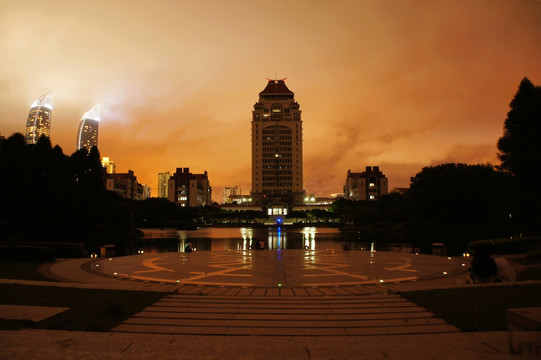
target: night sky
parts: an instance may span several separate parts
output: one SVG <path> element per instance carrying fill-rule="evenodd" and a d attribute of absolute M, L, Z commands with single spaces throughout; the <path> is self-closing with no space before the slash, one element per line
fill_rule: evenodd
<path fill-rule="evenodd" d="M 541 86 L 541 0 L 353 1 L 284 0 L 266 1 L 156 1 L 4 1 L 0 5 L 0 133 L 5 136 L 24 131 L 30 104 L 41 95 L 51 90 L 55 96 L 51 133 L 52 144 L 59 144 L 68 155 L 75 151 L 77 130 L 81 116 L 99 101 L 102 111 L 99 139 L 100 153 L 116 161 L 118 173 L 134 170 L 139 182 L 149 184 L 157 196 L 157 172 L 172 171 L 177 167 L 189 167 L 194 174 L 208 170 L 214 200 L 221 201 L 222 186 L 240 186 L 246 195 L 251 189 L 251 148 L 250 131 L 251 111 L 268 78 L 285 78 L 302 110 L 304 134 L 304 186 L 308 193 L 323 196 L 342 191 L 347 170 L 363 171 L 366 166 L 378 165 L 389 179 L 389 188 L 409 186 L 410 177 L 429 165 L 451 162 L 498 164 L 496 147 L 510 103 L 523 76 Z"/>

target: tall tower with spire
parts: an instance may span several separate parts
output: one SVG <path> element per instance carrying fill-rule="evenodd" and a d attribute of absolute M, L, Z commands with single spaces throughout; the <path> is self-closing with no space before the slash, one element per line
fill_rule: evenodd
<path fill-rule="evenodd" d="M 252 145 L 252 186 L 251 195 L 254 204 L 264 206 L 273 203 L 284 203 L 290 205 L 301 205 L 304 198 L 303 179 L 302 125 L 300 105 L 294 100 L 294 93 L 288 89 L 285 83 L 285 79 L 275 80 L 268 79 L 267 85 L 263 91 L 259 93 L 259 100 L 255 103 L 251 121 Z"/>
<path fill-rule="evenodd" d="M 25 135 L 25 140 L 27 144 L 35 144 L 41 136 L 46 136 L 50 138 L 50 132 L 52 113 L 53 105 L 52 107 L 53 98 L 52 93 L 48 93 L 35 100 L 31 107 L 26 124 Z"/>
<path fill-rule="evenodd" d="M 96 104 L 92 109 L 87 112 L 85 112 L 81 120 L 77 137 L 77 142 L 76 146 L 78 150 L 84 147 L 89 151 L 94 146 L 98 147 L 98 135 L 100 116 L 100 105 Z"/>

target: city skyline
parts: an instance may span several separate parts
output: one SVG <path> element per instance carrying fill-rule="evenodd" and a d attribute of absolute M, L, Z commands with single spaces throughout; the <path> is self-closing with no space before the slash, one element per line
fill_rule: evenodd
<path fill-rule="evenodd" d="M 250 130 L 252 106 L 266 78 L 286 78 L 303 110 L 304 189 L 319 196 L 342 191 L 348 169 L 355 173 L 369 166 L 378 166 L 389 178 L 389 189 L 409 186 L 409 179 L 426 166 L 447 162 L 498 164 L 496 142 L 501 135 L 509 104 L 523 76 L 540 85 L 541 1 L 461 1 L 424 3 L 367 1 L 363 2 L 316 3 L 309 1 L 262 3 L 234 0 L 234 4 L 157 1 L 153 6 L 118 1 L 113 4 L 102 1 L 87 5 L 64 1 L 7 3 L 0 17 L 0 68 L 4 93 L 0 99 L 2 136 L 25 132 L 24 123 L 35 96 L 51 91 L 56 95 L 51 131 L 51 143 L 60 145 L 66 153 L 73 153 L 81 110 L 101 102 L 104 123 L 100 124 L 100 153 L 114 160 L 119 172 L 135 171 L 140 182 L 151 186 L 156 197 L 158 174 L 184 165 L 197 173 L 208 171 L 215 198 L 220 203 L 221 188 L 239 186 L 246 195 L 251 189 Z M 43 13 L 50 17 L 46 27 L 39 21 Z"/>

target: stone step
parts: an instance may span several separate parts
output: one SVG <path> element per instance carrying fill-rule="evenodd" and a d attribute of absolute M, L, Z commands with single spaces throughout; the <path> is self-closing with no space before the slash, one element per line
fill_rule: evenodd
<path fill-rule="evenodd" d="M 71 319 L 70 308 L 36 306 L 14 305 L 0 305 L 0 324 L 5 328 L 14 328 L 25 327 L 45 329 L 68 329 L 70 324 Z"/>
<path fill-rule="evenodd" d="M 411 303 L 409 306 L 402 306 L 386 307 L 373 305 L 369 307 L 347 308 L 318 308 L 316 312 L 314 309 L 300 308 L 289 309 L 271 308 L 259 307 L 261 308 L 248 308 L 238 307 L 234 308 L 218 307 L 213 307 L 209 308 L 203 307 L 189 307 L 182 308 L 176 307 L 154 306 L 145 308 L 144 311 L 174 312 L 197 313 L 227 313 L 231 312 L 244 314 L 249 313 L 276 314 L 352 314 L 375 313 L 385 313 L 392 312 L 396 313 L 405 312 L 422 312 L 426 310 Z"/>
<path fill-rule="evenodd" d="M 518 331 L 541 331 L 541 307 L 531 307 L 527 308 L 515 308 L 507 310 L 506 315 L 509 330 Z"/>
<path fill-rule="evenodd" d="M 192 302 L 188 301 L 184 302 L 178 301 L 180 302 L 158 301 L 152 306 L 156 307 L 173 308 L 178 308 L 182 309 L 194 307 L 201 308 L 210 308 L 214 307 L 227 308 L 236 308 L 241 307 L 247 309 L 278 309 L 282 310 L 303 308 L 304 309 L 326 309 L 330 308 L 337 309 L 377 308 L 384 307 L 400 307 L 415 306 L 415 304 L 404 300 L 389 302 L 380 301 L 374 302 L 366 302 L 342 304 L 318 303 L 320 304 L 285 304 L 275 303 L 271 304 L 267 303 L 253 303 L 239 302 L 235 303 L 231 302 L 218 303 L 214 302 Z"/>
<path fill-rule="evenodd" d="M 253 303 L 262 304 L 278 304 L 282 305 L 289 304 L 315 304 L 319 303 L 330 304 L 349 304 L 360 303 L 383 302 L 395 302 L 406 301 L 403 297 L 396 295 L 385 295 L 365 297 L 331 298 L 326 297 L 294 298 L 280 297 L 268 298 L 238 297 L 240 296 L 228 297 L 215 297 L 193 296 L 169 295 L 160 300 L 162 302 L 168 302 L 172 303 L 177 302 L 216 303 L 225 303 L 229 302 L 234 303 L 239 303 L 241 302 L 245 304 Z"/>
<path fill-rule="evenodd" d="M 155 303 L 113 329 L 116 332 L 145 332 L 163 334 L 234 335 L 331 336 L 429 333 L 452 332 L 459 331 L 424 309 L 398 295 L 377 294 L 373 295 L 353 297 L 345 296 L 333 298 L 329 297 L 312 297 L 288 299 L 283 297 L 240 297 L 236 296 L 208 297 L 189 295 L 170 295 Z"/>
<path fill-rule="evenodd" d="M 135 315 L 136 318 L 157 318 L 180 319 L 214 319 L 265 320 L 314 320 L 315 317 L 313 313 L 307 314 L 272 314 L 250 313 L 243 314 L 231 312 L 225 313 L 189 313 L 179 312 L 179 313 L 147 311 L 143 311 Z M 402 319 L 431 318 L 435 315 L 426 311 L 418 311 L 420 312 L 368 313 L 353 314 L 349 313 L 343 314 L 318 314 L 316 319 L 327 320 L 331 319 L 336 321 L 345 320 L 363 320 L 386 319 Z"/>
<path fill-rule="evenodd" d="M 378 335 L 418 334 L 437 333 L 444 333 L 457 332 L 458 328 L 445 324 L 401 326 L 367 327 L 348 328 L 340 327 L 301 327 L 297 328 L 287 327 L 266 327 L 262 326 L 254 327 L 200 326 L 181 326 L 129 324 L 124 323 L 111 330 L 115 332 L 148 333 L 153 334 L 196 335 L 244 335 L 285 336 L 319 336 Z"/>
<path fill-rule="evenodd" d="M 355 285 L 336 287 L 299 287 L 295 288 L 283 287 L 261 288 L 257 287 L 232 287 L 209 285 L 190 285 L 185 284 L 178 286 L 177 293 L 183 295 L 235 296 L 272 296 L 283 297 L 294 296 L 299 297 L 322 296 L 353 296 L 377 294 L 384 294 L 390 290 L 386 287 L 377 285 Z"/>
<path fill-rule="evenodd" d="M 446 324 L 443 320 L 436 318 L 393 319 L 360 320 L 354 319 L 342 320 L 338 321 L 334 319 L 323 320 L 315 317 L 309 320 L 297 320 L 259 319 L 249 320 L 233 318 L 231 319 L 182 319 L 160 318 L 133 317 L 124 322 L 124 324 L 141 325 L 187 326 L 238 327 L 256 327 L 289 328 L 308 328 L 312 327 L 325 328 L 333 328 L 337 327 L 350 328 L 373 327 L 407 326 L 416 325 L 423 325 Z"/>

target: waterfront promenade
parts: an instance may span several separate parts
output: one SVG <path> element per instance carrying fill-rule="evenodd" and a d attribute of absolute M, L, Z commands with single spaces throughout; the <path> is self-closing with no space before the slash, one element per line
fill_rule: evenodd
<path fill-rule="evenodd" d="M 510 345 L 537 344 L 539 332 L 508 332 L 464 333 L 399 295 L 402 291 L 469 286 L 464 284 L 465 272 L 464 259 L 400 253 L 339 252 L 291 250 L 279 252 L 266 251 L 171 253 L 160 253 L 98 260 L 82 259 L 62 260 L 42 268 L 42 273 L 59 282 L 34 282 L 15 280 L 1 281 L 53 286 L 154 291 L 165 293 L 164 298 L 106 333 L 53 330 L 0 331 L 0 358 L 131 359 L 158 358 L 245 359 L 291 358 L 300 359 L 360 358 L 381 359 L 509 359 Z M 519 358 L 530 358 L 526 353 Z"/>

